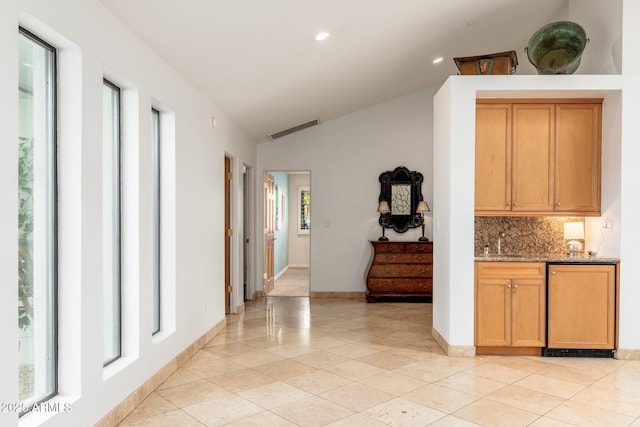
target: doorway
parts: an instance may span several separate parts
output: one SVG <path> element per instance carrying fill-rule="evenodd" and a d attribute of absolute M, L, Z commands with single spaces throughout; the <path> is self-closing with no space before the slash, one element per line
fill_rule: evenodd
<path fill-rule="evenodd" d="M 255 283 L 252 279 L 252 273 L 255 267 L 253 244 L 253 230 L 251 218 L 253 218 L 253 206 L 252 202 L 255 188 L 251 186 L 253 174 L 253 168 L 243 164 L 243 203 L 242 207 L 243 215 L 243 226 L 242 233 L 243 249 L 242 253 L 243 259 L 243 270 L 242 274 L 243 284 L 243 302 L 253 299 L 253 291 L 255 290 L 252 284 Z"/>
<path fill-rule="evenodd" d="M 310 171 L 266 171 L 265 176 L 265 217 L 265 278 L 264 293 L 268 296 L 308 297 L 310 292 L 310 249 L 311 227 L 311 202 Z"/>

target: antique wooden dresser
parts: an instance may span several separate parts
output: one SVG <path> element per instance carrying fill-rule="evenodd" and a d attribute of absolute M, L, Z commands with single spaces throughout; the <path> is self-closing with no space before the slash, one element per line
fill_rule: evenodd
<path fill-rule="evenodd" d="M 373 254 L 367 272 L 366 282 L 367 288 L 366 296 L 368 302 L 375 302 L 379 299 L 385 298 L 419 298 L 430 301 L 432 297 L 433 249 L 433 242 L 371 241 L 373 248 Z"/>

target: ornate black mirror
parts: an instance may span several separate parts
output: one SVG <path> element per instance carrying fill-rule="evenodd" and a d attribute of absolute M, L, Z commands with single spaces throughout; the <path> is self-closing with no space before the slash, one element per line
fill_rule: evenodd
<path fill-rule="evenodd" d="M 423 176 L 420 172 L 410 171 L 405 167 L 398 167 L 391 171 L 387 171 L 380 174 L 379 179 L 381 187 L 379 199 L 379 203 L 387 202 L 388 209 L 384 209 L 380 212 L 379 223 L 383 228 L 391 228 L 397 232 L 401 233 L 405 232 L 410 228 L 420 227 L 423 223 L 423 216 L 417 212 L 418 203 L 423 200 L 422 190 Z"/>

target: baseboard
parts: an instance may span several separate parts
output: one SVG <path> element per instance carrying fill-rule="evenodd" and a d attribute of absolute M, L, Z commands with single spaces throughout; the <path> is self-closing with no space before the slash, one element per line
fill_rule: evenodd
<path fill-rule="evenodd" d="M 620 349 L 620 348 L 616 350 L 614 354 L 614 358 L 621 360 L 640 360 L 640 349 Z"/>
<path fill-rule="evenodd" d="M 322 291 L 318 292 L 319 291 L 310 292 L 310 298 L 327 298 L 350 299 L 361 299 L 365 302 L 365 292 L 346 292 L 330 291 L 326 292 Z"/>
<path fill-rule="evenodd" d="M 432 326 L 432 336 L 441 347 L 448 356 L 453 357 L 475 357 L 476 353 L 475 346 L 464 346 L 450 345 L 442 335 Z"/>
<path fill-rule="evenodd" d="M 245 310 L 245 303 L 243 303 L 235 307 L 235 312 L 234 310 L 233 314 L 240 314 L 244 312 Z"/>
<path fill-rule="evenodd" d="M 120 423 L 159 386 L 208 342 L 226 328 L 226 317 L 175 357 L 122 401 L 98 422 L 94 427 L 112 427 L 116 426 Z"/>
<path fill-rule="evenodd" d="M 529 356 L 542 356 L 542 347 L 500 347 L 480 346 L 475 347 L 476 355 L 506 355 Z"/>

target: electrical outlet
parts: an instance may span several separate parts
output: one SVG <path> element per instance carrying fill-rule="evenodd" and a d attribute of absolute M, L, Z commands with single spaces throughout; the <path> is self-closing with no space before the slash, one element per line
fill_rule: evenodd
<path fill-rule="evenodd" d="M 613 230 L 613 220 L 611 219 L 605 219 L 605 220 L 602 226 L 602 229 L 607 232 L 612 232 Z"/>

